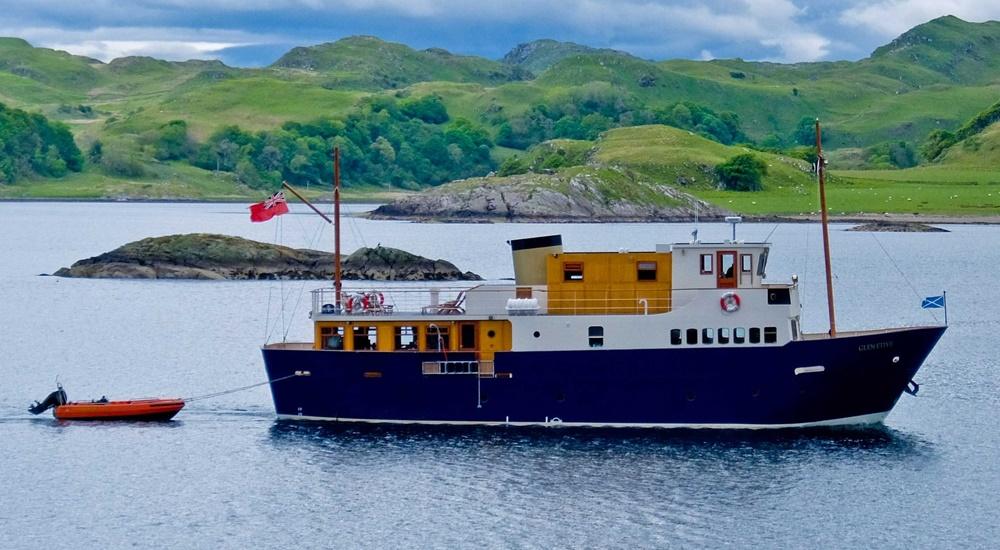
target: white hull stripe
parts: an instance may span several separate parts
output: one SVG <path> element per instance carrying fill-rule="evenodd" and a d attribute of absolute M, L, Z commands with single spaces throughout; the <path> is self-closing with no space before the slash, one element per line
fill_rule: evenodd
<path fill-rule="evenodd" d="M 794 374 L 796 375 L 812 373 L 819 373 L 825 371 L 825 366 L 808 366 L 806 367 L 799 367 L 794 369 Z"/>
<path fill-rule="evenodd" d="M 881 424 L 890 411 L 884 412 L 811 422 L 782 424 L 698 423 L 612 423 L 590 422 L 566 422 L 559 420 L 532 422 L 482 421 L 448 421 L 338 418 L 297 415 L 277 415 L 280 420 L 291 420 L 345 422 L 383 424 L 449 425 L 472 426 L 525 426 L 570 427 L 619 428 L 665 428 L 710 429 L 771 429 L 861 425 Z"/>

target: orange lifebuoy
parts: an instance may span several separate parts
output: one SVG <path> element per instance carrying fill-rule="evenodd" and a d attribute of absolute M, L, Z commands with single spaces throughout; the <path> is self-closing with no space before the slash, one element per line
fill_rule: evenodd
<path fill-rule="evenodd" d="M 740 298 L 735 292 L 726 292 L 720 299 L 720 306 L 723 311 L 729 313 L 736 312 L 740 307 Z"/>

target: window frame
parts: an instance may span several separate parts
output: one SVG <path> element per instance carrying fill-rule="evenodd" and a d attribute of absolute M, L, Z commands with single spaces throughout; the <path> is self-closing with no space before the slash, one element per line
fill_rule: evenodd
<path fill-rule="evenodd" d="M 588 346 L 591 348 L 603 348 L 605 340 L 604 331 L 604 326 L 588 326 Z"/>
<path fill-rule="evenodd" d="M 700 254 L 700 260 L 699 267 L 701 275 L 710 275 L 714 273 L 714 254 L 709 253 L 707 254 Z M 706 263 L 708 268 L 706 271 Z"/>
<path fill-rule="evenodd" d="M 740 254 L 740 273 L 742 274 L 753 273 L 753 254 Z"/>
<path fill-rule="evenodd" d="M 658 262 L 654 261 L 636 261 L 636 277 L 638 282 L 656 282 L 658 279 Z"/>
<path fill-rule="evenodd" d="M 563 262 L 563 277 L 564 282 L 580 282 L 584 281 L 584 262 Z"/>

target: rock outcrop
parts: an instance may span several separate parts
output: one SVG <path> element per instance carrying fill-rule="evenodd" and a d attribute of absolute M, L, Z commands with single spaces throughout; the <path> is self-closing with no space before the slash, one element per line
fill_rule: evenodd
<path fill-rule="evenodd" d="M 873 221 L 849 228 L 848 231 L 875 232 L 948 232 L 948 230 L 916 222 L 892 221 Z"/>
<path fill-rule="evenodd" d="M 582 173 L 568 177 L 560 175 L 531 173 L 516 176 L 475 178 L 454 182 L 414 195 L 404 197 L 379 207 L 370 216 L 377 219 L 406 219 L 452 221 L 482 220 L 568 222 L 686 221 L 699 217 L 703 219 L 721 218 L 726 214 L 724 210 L 669 186 L 634 182 L 615 188 L 594 174 Z"/>
<path fill-rule="evenodd" d="M 213 234 L 185 234 L 149 238 L 127 244 L 112 251 L 74 263 L 71 267 L 58 270 L 54 275 L 64 277 L 103 278 L 176 279 L 331 279 L 333 272 L 333 253 L 273 245 L 236 237 Z M 479 276 L 470 272 L 462 272 L 448 261 L 428 259 L 397 249 L 379 246 L 375 248 L 360 248 L 342 262 L 343 279 L 363 280 L 436 281 L 451 280 L 480 280 Z"/>

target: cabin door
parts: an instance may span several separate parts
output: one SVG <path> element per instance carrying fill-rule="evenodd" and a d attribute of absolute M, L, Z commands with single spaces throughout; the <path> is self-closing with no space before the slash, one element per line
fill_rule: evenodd
<path fill-rule="evenodd" d="M 717 288 L 737 288 L 738 269 L 737 262 L 737 251 L 717 251 Z"/>

